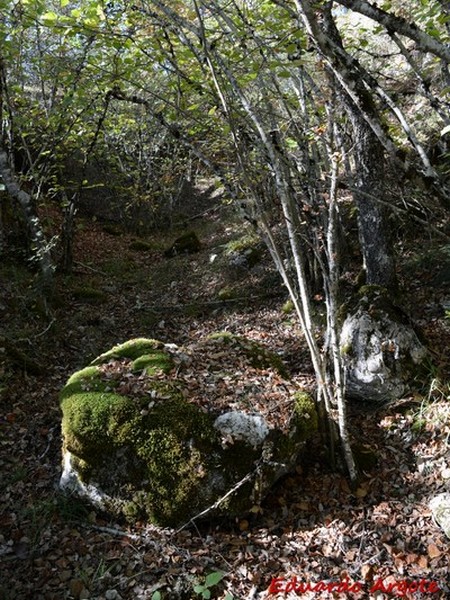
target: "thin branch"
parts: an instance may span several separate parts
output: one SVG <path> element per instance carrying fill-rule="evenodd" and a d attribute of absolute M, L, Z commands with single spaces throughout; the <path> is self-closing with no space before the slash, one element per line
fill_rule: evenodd
<path fill-rule="evenodd" d="M 217 508 L 240 488 L 258 474 L 261 465 L 257 465 L 257 467 L 253 471 L 249 473 L 245 476 L 229 490 L 226 494 L 221 497 L 213 504 L 194 516 L 187 522 L 177 529 L 175 533 L 179 533 L 187 527 L 191 525 L 197 520 L 202 517 L 206 515 Z"/>

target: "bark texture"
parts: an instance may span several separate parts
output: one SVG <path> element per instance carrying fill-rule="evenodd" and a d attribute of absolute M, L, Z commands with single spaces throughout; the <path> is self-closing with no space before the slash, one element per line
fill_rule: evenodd
<path fill-rule="evenodd" d="M 355 187 L 358 191 L 353 194 L 358 210 L 358 219 L 360 242 L 368 283 L 382 286 L 392 291 L 396 289 L 397 285 L 394 255 L 391 241 L 389 221 L 385 204 L 379 203 L 377 199 L 384 202 L 385 186 L 384 151 L 376 136 L 366 122 L 349 101 L 347 107 L 352 121 L 355 142 L 354 153 L 356 166 Z"/>
<path fill-rule="evenodd" d="M 39 220 L 34 208 L 31 196 L 21 189 L 13 172 L 10 166 L 7 153 L 4 149 L 0 147 L 0 172 L 7 191 L 12 198 L 17 201 L 22 210 L 27 226 L 30 232 L 34 247 L 34 257 L 38 264 L 42 275 L 43 286 L 45 290 L 50 290 L 53 279 L 54 267 L 50 252 L 50 246 L 46 239 Z"/>

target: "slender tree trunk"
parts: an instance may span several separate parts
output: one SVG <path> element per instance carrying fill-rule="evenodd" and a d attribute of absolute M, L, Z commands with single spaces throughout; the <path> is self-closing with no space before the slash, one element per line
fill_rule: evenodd
<path fill-rule="evenodd" d="M 34 208 L 31 196 L 21 189 L 13 172 L 10 166 L 7 153 L 1 146 L 0 149 L 0 174 L 2 177 L 8 193 L 13 199 L 17 201 L 21 208 L 28 228 L 32 238 L 34 249 L 34 258 L 37 262 L 39 266 L 41 274 L 44 293 L 46 294 L 50 292 L 52 287 L 54 270 L 54 266 L 50 251 L 50 245 L 46 239 L 38 217 Z"/>
<path fill-rule="evenodd" d="M 68 274 L 72 272 L 73 262 L 73 245 L 74 239 L 75 219 L 76 211 L 77 213 L 75 196 L 69 200 L 64 190 L 63 195 L 65 202 L 64 215 L 64 219 L 61 232 L 61 239 L 62 253 L 58 267 L 62 272 Z"/>

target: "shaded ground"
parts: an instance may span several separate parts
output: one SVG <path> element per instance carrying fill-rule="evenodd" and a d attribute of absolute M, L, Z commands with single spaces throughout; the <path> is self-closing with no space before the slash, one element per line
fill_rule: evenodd
<path fill-rule="evenodd" d="M 224 255 L 224 244 L 251 231 L 243 230 L 218 210 L 187 225 L 198 232 L 204 248 L 197 254 L 166 259 L 162 252 L 182 230 L 145 240 L 151 245 L 144 251 L 130 250 L 131 236 L 109 234 L 98 224 L 83 222 L 78 230 L 75 272 L 71 277 L 59 276 L 57 306 L 47 319 L 36 301 L 26 270 L 7 262 L 1 266 L 0 316 L 3 332 L 45 370 L 34 376 L 3 352 L 0 367 L 1 412 L 0 423 L 0 599 L 138 599 L 177 598 L 206 598 L 205 578 L 209 572 L 223 571 L 223 580 L 207 589 L 217 599 L 312 598 L 382 598 L 370 588 L 397 582 L 393 589 L 400 595 L 403 580 L 434 582 L 440 591 L 432 594 L 417 591 L 405 597 L 447 598 L 450 593 L 448 567 L 449 541 L 432 521 L 427 505 L 431 496 L 450 487 L 450 390 L 436 378 L 429 391 L 431 405 L 414 395 L 377 412 L 352 411 L 350 423 L 353 436 L 376 452 L 377 464 L 367 466 L 367 479 L 352 492 L 343 477 L 329 470 L 316 441 L 298 472 L 280 482 L 260 510 L 235 522 L 201 523 L 178 531 L 157 529 L 138 522 L 133 526 L 113 522 L 58 494 L 57 486 L 60 473 L 60 442 L 58 392 L 69 375 L 115 343 L 143 335 L 180 344 L 215 331 L 226 330 L 265 342 L 285 359 L 294 379 L 306 384 L 312 380 L 309 359 L 293 317 L 282 312 L 285 296 L 267 259 L 251 269 L 228 263 Z M 427 335 L 445 374 L 450 328 L 441 305 L 450 294 L 446 281 L 430 285 L 428 266 L 410 261 L 405 268 L 416 269 L 415 283 L 409 292 L 411 314 Z M 295 576 L 302 583 L 335 582 L 334 592 L 306 589 L 298 585 L 295 591 L 276 595 Z M 336 583 L 348 580 L 358 585 L 339 595 Z M 280 577 L 271 594 L 268 590 L 273 577 Z"/>

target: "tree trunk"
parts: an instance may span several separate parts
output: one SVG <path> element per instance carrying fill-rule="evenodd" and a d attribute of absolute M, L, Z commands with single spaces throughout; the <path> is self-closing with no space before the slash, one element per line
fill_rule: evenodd
<path fill-rule="evenodd" d="M 329 75 L 332 87 L 336 88 L 352 123 L 354 133 L 353 150 L 356 171 L 354 199 L 358 210 L 358 226 L 361 249 L 366 273 L 367 283 L 383 286 L 392 292 L 396 290 L 397 284 L 394 255 L 391 240 L 389 220 L 384 197 L 386 188 L 384 148 L 370 123 L 380 120 L 375 104 L 370 92 L 360 80 L 360 75 L 355 62 L 349 61 L 333 16 L 330 3 L 324 17 L 322 30 L 340 52 L 331 52 L 329 58 L 333 61 L 334 69 L 329 69 Z M 348 87 L 344 87 L 335 74 L 341 69 L 345 75 L 343 79 L 352 90 L 354 97 L 349 96 Z M 331 46 L 322 42 L 321 52 L 330 52 Z"/>
<path fill-rule="evenodd" d="M 76 196 L 74 196 L 69 200 L 64 190 L 63 194 L 63 198 L 65 202 L 64 217 L 61 234 L 61 242 L 62 252 L 58 267 L 61 272 L 68 274 L 72 273 L 73 263 L 73 247 L 75 224 L 75 216 L 77 212 L 76 205 Z"/>
<path fill-rule="evenodd" d="M 0 174 L 2 177 L 8 193 L 13 199 L 17 201 L 21 208 L 28 228 L 30 232 L 34 248 L 34 258 L 37 262 L 41 272 L 43 288 L 45 294 L 49 293 L 53 284 L 54 265 L 51 256 L 50 249 L 50 245 L 46 239 L 39 220 L 33 205 L 31 196 L 21 189 L 10 166 L 7 153 L 1 146 L 0 149 Z"/>
<path fill-rule="evenodd" d="M 346 103 L 353 127 L 354 133 L 354 154 L 356 170 L 354 199 L 358 210 L 358 221 L 360 242 L 368 284 L 375 284 L 385 287 L 391 291 L 395 291 L 397 285 L 394 256 L 391 240 L 390 229 L 386 206 L 377 202 L 377 198 L 384 202 L 385 181 L 384 152 L 379 141 L 357 108 L 352 106 L 351 101 Z"/>

